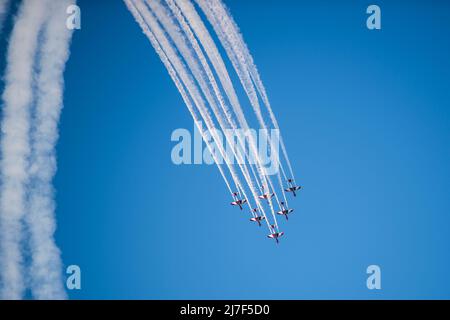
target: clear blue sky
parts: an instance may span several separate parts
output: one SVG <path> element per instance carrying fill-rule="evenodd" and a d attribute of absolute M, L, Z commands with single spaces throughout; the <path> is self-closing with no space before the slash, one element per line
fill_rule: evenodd
<path fill-rule="evenodd" d="M 69 293 L 71 298 L 188 298 L 308 299 L 313 298 L 450 298 L 448 271 L 450 267 L 450 54 L 450 4 L 443 1 L 376 1 L 382 11 L 382 31 L 369 31 L 365 26 L 365 9 L 371 3 L 364 1 L 226 1 L 255 59 L 281 127 L 298 180 L 306 187 L 292 204 L 297 211 L 283 227 L 286 234 L 279 247 L 265 237 L 266 231 L 248 222 L 248 215 L 229 205 L 230 197 L 217 169 L 212 166 L 176 166 L 172 164 L 170 135 L 175 128 L 192 128 L 193 124 L 187 109 L 155 52 L 121 1 L 95 1 L 79 0 L 82 11 L 82 29 L 74 34 L 71 57 L 66 70 L 65 106 L 61 121 L 58 149 L 58 173 L 56 178 L 58 227 L 56 238 L 66 265 L 79 264 L 82 270 L 82 290 Z M 382 270 L 382 291 L 376 292 L 366 289 L 366 266 L 378 264 Z M 3 70 L 5 41 L 2 34 L 1 53 Z"/>

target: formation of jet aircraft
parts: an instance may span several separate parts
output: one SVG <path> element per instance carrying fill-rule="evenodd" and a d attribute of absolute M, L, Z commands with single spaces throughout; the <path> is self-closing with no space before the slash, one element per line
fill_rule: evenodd
<path fill-rule="evenodd" d="M 278 225 L 269 225 L 270 233 L 267 237 L 275 240 L 278 245 L 279 241 L 279 238 L 283 236 L 284 232 L 278 230 Z M 233 200 L 230 205 L 237 206 L 243 211 L 243 205 L 248 202 L 245 198 L 240 198 L 240 194 L 237 192 L 232 193 Z M 302 187 L 295 185 L 294 179 L 287 179 L 288 186 L 284 190 L 288 193 L 292 193 L 295 198 L 297 196 L 296 191 L 302 190 Z M 279 202 L 280 209 L 276 214 L 283 216 L 288 220 L 288 215 L 293 213 L 294 209 L 287 208 L 285 202 Z M 258 215 L 259 209 L 255 208 L 251 210 L 252 216 L 249 221 L 256 222 L 260 227 L 262 221 L 266 219 L 264 215 Z M 259 199 L 268 201 L 276 194 L 265 192 L 264 187 L 262 187 L 262 193 L 259 197 Z"/>

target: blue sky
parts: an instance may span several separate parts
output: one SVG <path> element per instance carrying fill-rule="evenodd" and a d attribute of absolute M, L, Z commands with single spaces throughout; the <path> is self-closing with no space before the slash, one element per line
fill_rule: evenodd
<path fill-rule="evenodd" d="M 363 1 L 240 1 L 226 1 L 255 59 L 279 122 L 297 178 L 305 188 L 291 204 L 296 210 L 289 222 L 282 225 L 286 235 L 279 246 L 265 238 L 266 230 L 248 222 L 249 215 L 229 206 L 230 197 L 216 167 L 204 165 L 175 166 L 171 161 L 171 132 L 178 128 L 193 128 L 192 120 L 168 74 L 149 43 L 121 1 L 80 1 L 83 28 L 74 34 L 71 56 L 65 72 L 65 105 L 61 120 L 58 148 L 58 173 L 56 177 L 58 230 L 56 236 L 65 265 L 78 264 L 82 271 L 82 290 L 69 292 L 70 298 L 202 299 L 236 298 L 269 299 L 309 299 L 450 298 L 447 274 L 450 262 L 450 200 L 450 104 L 450 30 L 447 24 L 450 18 L 450 5 L 443 2 L 411 1 L 406 5 L 399 1 L 377 1 L 382 11 L 382 31 L 369 31 L 365 26 L 367 2 Z M 380 265 L 382 273 L 382 291 L 371 291 L 366 288 L 366 267 L 372 264 Z M 5 40 L 2 32 L 1 53 L 3 70 Z"/>

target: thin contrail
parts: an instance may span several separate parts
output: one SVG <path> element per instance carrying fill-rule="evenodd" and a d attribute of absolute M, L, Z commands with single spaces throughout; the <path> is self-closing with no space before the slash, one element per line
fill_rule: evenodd
<path fill-rule="evenodd" d="M 166 60 L 170 61 L 169 74 L 171 69 L 174 70 L 171 75 L 175 74 L 179 76 L 202 118 L 205 122 L 210 132 L 216 132 L 215 127 L 210 114 L 196 85 L 190 74 L 169 41 L 153 15 L 142 1 L 135 1 L 125 0 L 126 4 L 137 20 L 144 32 L 150 40 L 158 54 L 165 53 L 162 59 L 167 68 Z M 252 208 L 250 200 L 245 193 L 245 191 L 233 166 L 226 162 L 228 168 L 233 179 L 238 187 L 238 191 L 242 191 L 246 199 L 250 209 Z M 225 152 L 220 142 L 217 146 L 223 158 L 225 158 Z M 251 190 L 256 201 L 257 195 Z"/>
<path fill-rule="evenodd" d="M 145 7 L 144 3 L 139 3 L 135 4 L 132 0 L 124 0 L 126 5 L 149 40 L 165 66 L 187 106 L 193 118 L 196 125 L 201 121 L 193 105 L 197 105 L 203 102 L 198 92 L 196 92 L 195 88 L 185 88 L 183 84 L 192 82 L 187 72 L 171 46 L 170 46 L 167 38 L 160 32 L 157 37 L 152 29 L 150 28 L 149 23 L 154 23 L 148 13 L 142 12 Z M 233 174 L 233 168 L 228 165 L 233 180 L 237 187 L 240 188 L 240 182 L 237 175 Z M 228 179 L 226 177 L 214 153 L 212 153 L 215 158 L 215 161 L 228 187 L 229 187 Z M 223 158 L 224 155 L 223 151 L 221 148 L 220 151 Z M 204 134 L 203 130 L 199 127 L 199 131 Z M 216 142 L 217 137 L 213 137 Z"/>
<path fill-rule="evenodd" d="M 177 1 L 176 5 L 173 0 L 165 0 L 182 28 L 201 63 L 215 94 L 228 123 L 234 129 L 239 129 L 233 117 L 233 113 L 228 107 L 222 96 L 218 85 L 199 44 L 191 28 L 196 27 L 196 34 L 210 60 L 213 67 L 216 72 L 233 109 L 240 126 L 246 130 L 250 130 L 235 92 L 227 71 L 215 45 L 192 5 L 189 1 Z M 264 168 L 261 163 L 253 136 L 250 134 L 249 141 L 250 151 L 257 162 L 255 165 L 259 174 L 256 180 L 260 189 L 259 178 L 266 191 L 267 190 L 273 189 L 272 181 L 268 178 Z M 271 199 L 269 199 L 269 204 L 271 208 L 273 217 L 276 222 L 276 220 Z M 238 135 L 239 144 L 243 147 L 244 143 L 241 136 Z M 252 166 L 250 166 L 253 174 L 255 174 Z"/>
<path fill-rule="evenodd" d="M 25 285 L 23 275 L 23 264 L 24 260 L 22 251 L 23 231 L 23 219 L 26 208 L 26 184 L 28 183 L 27 160 L 30 154 L 29 130 L 30 126 L 30 108 L 33 102 L 32 84 L 33 80 L 33 67 L 38 41 L 38 36 L 46 17 L 48 1 L 24 0 L 19 9 L 9 42 L 3 99 L 3 110 L 0 171 L 1 172 L 0 207 L 0 276 L 1 280 L 0 297 L 7 299 L 19 299 L 23 296 Z"/>
<path fill-rule="evenodd" d="M 212 107 L 220 126 L 224 132 L 228 141 L 230 141 L 231 137 L 225 129 L 226 125 L 223 114 L 228 121 L 232 117 L 231 113 L 224 105 L 225 103 L 217 84 L 205 58 L 201 52 L 196 42 L 191 43 L 195 52 L 191 52 L 187 44 L 188 39 L 184 38 L 181 32 L 172 20 L 167 9 L 161 5 L 158 0 L 147 1 L 149 6 L 158 18 L 166 31 L 170 35 L 178 49 L 190 67 L 208 102 Z M 248 176 L 248 171 L 246 166 L 244 163 L 243 168 Z M 229 121 L 229 123 L 234 130 L 236 127 L 233 123 Z M 221 106 L 221 110 L 217 107 L 216 101 Z M 195 53 L 198 61 L 194 58 Z M 213 92 L 209 89 L 211 85 Z"/>
<path fill-rule="evenodd" d="M 232 129 L 237 129 L 237 126 L 234 121 L 232 112 L 228 108 L 213 74 L 203 53 L 191 29 L 188 25 L 179 7 L 172 1 L 168 0 L 166 2 L 179 23 L 196 54 L 205 72 L 209 82 L 212 87 L 222 111 L 226 118 L 226 122 L 230 125 Z M 252 165 L 249 165 L 250 168 L 259 188 L 261 183 L 259 181 L 260 177 L 256 175 Z M 242 149 L 244 148 L 244 144 L 240 135 L 238 135 L 238 139 Z M 252 151 L 254 150 L 254 144 L 253 140 L 251 141 Z M 214 67 L 215 68 L 214 62 L 212 63 Z"/>
<path fill-rule="evenodd" d="M 166 1 L 169 7 L 174 14 L 178 21 L 186 36 L 194 50 L 208 79 L 207 79 L 211 85 L 214 93 L 221 108 L 222 113 L 225 117 L 227 123 L 233 129 L 238 129 L 234 122 L 232 112 L 228 108 L 213 74 L 203 53 L 195 37 L 183 16 L 180 9 L 178 7 L 173 1 Z M 252 166 L 250 165 L 251 170 L 256 182 L 260 187 L 259 178 L 254 171 Z M 242 137 L 238 136 L 239 143 L 243 149 L 244 146 Z"/>
<path fill-rule="evenodd" d="M 238 101 L 225 67 L 221 70 L 216 58 L 212 63 L 211 55 L 215 53 L 210 49 L 205 49 L 205 43 L 200 39 L 197 43 L 198 33 L 194 35 L 190 25 L 192 21 L 187 22 L 185 18 L 185 9 L 179 11 L 181 1 L 165 0 L 172 13 L 158 0 L 152 1 L 134 0 L 124 0 L 127 6 L 147 36 L 169 72 L 184 100 L 195 121 L 200 119 L 197 114 L 198 112 L 207 125 L 208 131 L 215 132 L 215 124 L 199 90 L 200 89 L 212 110 L 214 116 L 228 141 L 227 128 L 234 129 L 238 128 L 233 116 L 237 116 L 240 127 L 249 128 Z M 246 166 L 238 162 L 241 172 L 250 191 L 262 213 L 266 216 L 263 208 L 259 203 L 258 195 Z M 232 104 L 233 112 L 229 109 L 207 60 L 200 46 L 200 42 L 216 74 L 222 73 L 219 77 L 222 87 L 228 86 L 224 89 L 228 100 L 235 99 Z M 272 181 L 263 173 L 261 162 L 259 158 L 255 167 L 261 170 L 259 178 L 267 191 L 273 190 Z M 249 200 L 233 166 L 226 162 L 239 193 L 244 193 L 244 197 Z M 226 159 L 225 152 L 220 143 L 215 143 L 224 159 Z M 268 200 L 276 227 L 277 225 L 272 202 L 270 198 Z M 253 166 L 249 166 L 258 185 L 259 181 L 253 170 Z M 250 144 L 250 148 L 255 151 L 255 144 Z M 213 141 L 218 141 L 217 137 L 213 137 Z M 225 75 L 229 79 L 224 81 Z M 268 218 L 266 221 L 270 228 Z M 277 195 L 275 199 L 279 202 Z M 183 57 L 183 62 L 179 54 Z M 185 62 L 189 68 L 185 67 Z M 281 187 L 281 178 L 279 178 Z"/>
<path fill-rule="evenodd" d="M 262 112 L 255 86 L 269 112 L 272 123 L 275 129 L 279 129 L 278 123 L 273 113 L 263 84 L 260 78 L 259 73 L 237 25 L 234 21 L 231 15 L 223 3 L 219 0 L 207 1 L 200 0 L 196 2 L 202 6 L 226 50 L 229 57 L 243 85 L 260 123 L 267 131 L 267 127 Z M 285 159 L 289 169 L 291 178 L 295 180 L 294 174 L 280 130 L 280 145 Z M 282 192 L 285 204 L 289 207 L 280 174 L 278 174 L 277 179 Z M 280 168 L 285 180 L 288 180 L 282 163 L 280 161 Z M 275 149 L 271 146 L 272 153 Z"/>
<path fill-rule="evenodd" d="M 219 0 L 195 0 L 202 9 L 205 14 L 212 25 L 227 53 L 241 81 L 259 120 L 262 125 L 266 127 L 257 95 L 256 89 L 262 98 L 264 104 L 269 112 L 270 118 L 275 129 L 279 129 L 279 125 L 270 105 L 264 86 L 260 78 L 258 70 L 238 28 L 231 15 L 223 3 Z M 280 136 L 280 143 L 282 151 L 290 172 L 291 178 L 295 179 L 292 167 L 281 134 Z M 286 179 L 286 174 L 280 162 L 279 164 Z"/>
<path fill-rule="evenodd" d="M 55 147 L 58 137 L 58 125 L 63 103 L 63 74 L 66 62 L 70 54 L 69 47 L 73 31 L 66 27 L 66 7 L 75 4 L 75 0 L 60 0 L 50 2 L 48 9 L 50 17 L 43 30 L 42 41 L 37 68 L 38 73 L 36 83 L 36 108 L 33 119 L 34 125 L 31 130 L 30 182 L 29 209 L 25 219 L 30 235 L 31 265 L 30 271 L 32 292 L 34 297 L 38 299 L 63 299 L 67 297 L 63 284 L 62 275 L 62 263 L 59 250 L 54 239 L 54 234 L 56 227 L 54 193 L 52 181 L 56 171 L 56 162 Z"/>
<path fill-rule="evenodd" d="M 184 58 L 203 92 L 208 102 L 211 107 L 220 127 L 225 133 L 228 142 L 230 143 L 231 139 L 226 130 L 227 126 L 224 119 L 231 119 L 231 111 L 224 108 L 219 109 L 216 100 L 218 104 L 223 106 L 223 98 L 220 93 L 205 59 L 203 55 L 195 47 L 192 53 L 187 44 L 188 41 L 171 19 L 169 12 L 158 0 L 146 1 L 147 4 L 158 18 L 160 22 L 173 41 Z M 257 201 L 256 190 L 254 186 L 245 163 L 237 162 L 250 189 L 255 197 L 255 201 Z M 272 204 L 271 206 L 273 217 L 276 221 Z M 213 90 L 215 95 L 211 91 L 211 86 Z M 197 54 L 196 59 L 193 53 Z M 237 156 L 233 148 L 234 155 Z M 233 125 L 230 127 L 235 128 Z"/>
<path fill-rule="evenodd" d="M 165 0 L 175 15 L 199 56 L 204 55 L 198 45 L 196 38 L 197 37 L 210 61 L 216 73 L 232 107 L 240 126 L 246 130 L 249 130 L 249 126 L 243 112 L 227 70 L 220 54 L 212 38 L 195 9 L 190 0 Z M 259 178 L 266 191 L 270 193 L 270 189 L 274 190 L 271 179 L 267 176 L 265 168 L 263 167 L 256 147 L 256 143 L 253 136 L 250 134 L 250 146 L 253 157 L 257 160 L 256 166 L 259 173 Z M 211 71 L 207 72 L 210 82 L 218 89 Z M 225 103 L 221 103 L 221 107 L 226 109 L 225 114 L 232 114 Z M 228 121 L 234 129 L 238 129 L 232 118 L 229 118 Z M 204 56 L 202 59 L 205 69 L 209 68 Z M 277 203 L 279 204 L 278 196 L 275 192 Z M 258 189 L 262 188 L 257 179 L 258 185 Z M 277 173 L 280 182 L 281 180 L 279 173 Z M 242 139 L 239 143 L 243 144 Z M 252 171 L 254 167 L 250 166 Z M 271 206 L 271 199 L 269 203 Z"/>
<path fill-rule="evenodd" d="M 194 120 L 194 122 L 202 136 L 203 139 L 207 145 L 208 149 L 211 151 L 211 147 L 209 142 L 205 135 L 205 133 L 200 125 L 201 121 L 198 116 L 196 111 L 192 105 L 192 102 L 188 94 L 184 88 L 177 74 L 163 49 L 161 47 L 158 41 L 153 33 L 149 28 L 147 24 L 144 20 L 141 14 L 137 9 L 136 5 L 130 1 L 125 1 L 128 8 L 135 18 L 138 23 L 141 27 L 144 33 L 150 41 L 155 50 L 164 64 L 187 106 Z M 230 192 L 233 193 L 228 180 L 219 162 L 215 153 L 211 153 L 218 168 Z M 234 181 L 237 187 L 238 181 Z"/>
<path fill-rule="evenodd" d="M 168 56 L 182 80 L 186 88 L 190 94 L 196 106 L 210 133 L 216 133 L 216 128 L 208 109 L 206 106 L 201 94 L 198 90 L 194 80 L 190 77 L 190 73 L 186 68 L 174 50 L 170 42 L 167 38 L 153 15 L 153 13 L 149 11 L 143 1 L 138 1 L 137 6 L 145 21 L 153 32 Z M 225 162 L 232 177 L 239 189 L 243 190 L 240 180 L 233 166 L 226 161 Z M 226 153 L 221 143 L 216 143 L 216 144 L 223 159 L 226 159 Z M 251 201 L 247 198 L 249 206 Z M 243 195 L 246 197 L 245 190 Z M 195 68 L 196 64 L 191 66 Z M 246 176 L 246 181 L 248 184 L 248 180 Z M 216 142 L 218 138 L 214 138 Z"/>
<path fill-rule="evenodd" d="M 217 72 L 226 91 L 241 124 L 245 126 L 245 118 L 240 110 L 239 103 L 223 62 L 216 46 L 209 33 L 189 0 L 176 0 L 179 6 L 183 8 L 183 13 L 189 21 L 190 25 L 195 31 L 197 36 L 203 44 L 204 48 Z M 241 65 L 237 56 L 242 54 L 238 52 L 234 56 L 233 45 L 226 46 L 227 52 L 241 80 L 241 81 L 255 111 L 260 110 L 259 101 L 252 82 L 248 73 L 241 70 Z M 284 201 L 288 206 L 288 201 L 283 188 L 283 184 L 279 171 L 277 177 L 278 181 Z M 263 129 L 268 130 L 261 112 L 257 112 L 258 121 Z M 227 39 L 219 27 L 215 26 L 217 34 L 223 36 L 218 38 L 226 42 Z M 207 6 L 203 5 L 207 15 L 212 19 L 214 16 Z M 275 190 L 270 179 L 268 179 L 269 189 L 265 184 L 265 188 L 270 194 L 270 189 Z M 279 167 L 286 180 L 286 175 L 282 163 L 279 162 Z M 277 193 L 275 193 L 276 202 L 280 205 Z M 271 144 L 271 153 L 276 150 Z M 282 138 L 280 134 L 280 143 L 282 144 Z M 279 157 L 277 152 L 276 157 L 279 161 Z M 222 69 L 226 72 L 221 72 Z"/>

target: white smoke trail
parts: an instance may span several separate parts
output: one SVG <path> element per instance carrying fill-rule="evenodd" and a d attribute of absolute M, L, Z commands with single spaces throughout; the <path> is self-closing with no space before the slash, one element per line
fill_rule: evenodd
<path fill-rule="evenodd" d="M 196 34 L 210 60 L 213 67 L 218 75 L 222 85 L 236 115 L 240 126 L 249 132 L 249 127 L 242 110 L 227 71 L 215 45 L 209 33 L 196 12 L 190 1 L 178 1 L 166 0 L 169 7 L 176 17 L 199 59 L 206 73 L 208 80 L 212 87 L 229 125 L 234 129 L 238 128 L 233 118 L 233 114 L 229 109 L 223 98 L 212 72 L 195 36 L 194 36 L 192 28 L 196 27 Z M 270 190 L 273 186 L 271 181 L 266 174 L 259 157 L 254 137 L 250 134 L 249 139 L 249 147 L 254 159 L 257 160 L 256 166 L 259 174 L 259 178 L 266 190 Z M 269 203 L 276 225 L 276 219 L 271 201 L 269 199 Z M 242 137 L 239 134 L 238 139 L 242 149 L 244 145 Z M 257 178 L 258 187 L 261 191 L 261 186 Z M 254 175 L 255 175 L 252 165 L 250 166 Z"/>
<path fill-rule="evenodd" d="M 255 85 L 268 111 L 273 125 L 275 129 L 279 129 L 278 123 L 270 105 L 265 89 L 259 75 L 258 71 L 251 55 L 236 24 L 223 3 L 219 0 L 195 0 L 202 9 L 216 32 L 232 63 L 248 96 L 257 116 L 259 122 L 265 128 L 267 127 L 264 120 L 255 88 Z M 284 157 L 288 166 L 292 180 L 295 179 L 292 168 L 282 136 L 280 134 L 280 143 Z M 280 167 L 286 180 L 286 174 L 280 162 Z"/>
<path fill-rule="evenodd" d="M 155 22 L 153 19 L 145 9 L 146 9 L 144 4 L 140 2 L 136 4 L 131 0 L 125 0 L 125 4 L 134 17 L 149 40 L 165 66 L 180 93 L 192 116 L 196 125 L 198 126 L 201 121 L 192 103 L 197 104 L 203 103 L 201 98 L 195 87 L 187 88 L 189 93 L 184 88 L 183 83 L 193 83 L 187 72 L 170 45 L 167 38 L 160 31 L 157 37 L 149 26 L 149 23 L 155 26 Z M 214 151 L 212 153 L 214 160 L 220 171 L 223 178 L 231 192 L 228 181 L 222 169 Z M 233 169 L 228 165 L 232 178 L 238 189 L 240 189 L 240 182 L 236 174 L 233 173 Z M 198 129 L 211 152 L 211 148 L 205 136 L 202 128 L 198 127 Z M 218 142 L 218 137 L 213 135 L 213 138 L 217 145 L 221 145 Z M 220 149 L 222 157 L 224 156 L 224 150 Z M 191 102 L 189 95 L 193 98 Z M 180 80 L 178 73 L 182 79 Z"/>
<path fill-rule="evenodd" d="M 25 287 L 23 276 L 22 232 L 23 228 L 22 220 L 24 216 L 26 207 L 26 186 L 28 182 L 27 159 L 30 153 L 29 131 L 30 127 L 30 108 L 33 101 L 32 87 L 33 75 L 33 65 L 36 52 L 38 36 L 46 17 L 47 1 L 24 0 L 20 7 L 10 38 L 7 56 L 7 64 L 5 78 L 5 87 L 3 95 L 3 110 L 1 152 L 2 157 L 0 165 L 1 175 L 0 204 L 0 274 L 1 280 L 0 297 L 7 299 L 20 299 L 23 295 Z"/>
<path fill-rule="evenodd" d="M 231 16 L 220 1 L 211 1 L 195 0 L 202 9 L 216 32 L 235 69 L 253 108 L 257 117 L 258 121 L 263 128 L 267 130 L 267 126 L 263 117 L 256 90 L 252 80 L 252 74 L 249 69 L 254 70 L 255 78 L 259 79 L 259 74 L 237 26 L 234 22 Z M 281 133 L 280 135 L 280 143 L 282 150 L 290 171 L 291 177 L 293 177 L 293 173 L 292 169 L 283 140 Z M 285 202 L 288 207 L 288 201 L 283 187 L 283 183 L 279 172 L 277 178 Z M 270 105 L 268 105 L 269 112 L 275 128 L 279 130 L 279 127 L 275 117 L 271 111 Z M 282 163 L 280 161 L 280 169 L 286 181 L 287 177 Z M 265 90 L 261 81 L 258 82 L 262 85 L 258 87 Z M 275 152 L 276 149 L 271 145 L 272 152 Z"/>
<path fill-rule="evenodd" d="M 178 74 L 185 86 L 198 110 L 205 122 L 210 132 L 216 132 L 214 124 L 208 110 L 205 105 L 202 97 L 190 75 L 190 73 L 186 68 L 167 38 L 153 15 L 143 3 L 142 1 L 137 1 L 125 0 L 128 7 L 153 45 L 167 67 L 170 61 L 169 73 L 174 74 Z M 232 165 L 226 162 L 228 168 L 234 181 L 238 187 L 238 191 L 242 191 L 246 199 L 250 209 L 252 208 L 250 200 L 247 196 Z M 216 144 L 223 158 L 225 158 L 225 152 L 221 144 Z M 256 198 L 256 193 L 252 195 Z M 161 54 L 163 52 L 165 56 Z M 179 89 L 181 93 L 183 91 Z"/>
<path fill-rule="evenodd" d="M 141 0 L 136 5 L 141 13 L 145 21 L 153 32 L 177 71 L 196 105 L 199 112 L 204 120 L 209 132 L 213 134 L 214 139 L 223 159 L 226 159 L 226 153 L 221 143 L 220 144 L 216 135 L 217 131 L 211 116 L 193 79 L 189 76 L 189 72 L 185 67 L 178 56 L 156 20 L 156 19 Z M 232 177 L 238 187 L 238 189 L 243 190 L 240 180 L 233 166 L 226 161 L 225 162 Z M 244 191 L 244 195 L 248 201 L 249 207 L 251 204 Z M 197 66 L 193 65 L 194 69 Z"/>
<path fill-rule="evenodd" d="M 172 65 L 154 35 L 152 31 L 151 31 L 134 4 L 130 1 L 125 1 L 128 8 L 135 18 L 138 23 L 141 27 L 145 35 L 146 35 L 168 71 L 171 77 L 180 93 L 192 116 L 195 124 L 212 155 L 217 166 L 231 194 L 233 192 L 230 186 L 228 179 L 225 174 L 222 167 L 219 163 L 219 161 L 215 152 L 211 152 L 212 149 L 203 129 L 200 125 L 201 121 L 196 112 L 189 97 L 184 88 Z M 237 181 L 234 181 L 236 185 L 236 188 L 238 188 Z"/>
<path fill-rule="evenodd" d="M 180 31 L 169 17 L 169 13 L 157 0 L 155 1 L 148 2 L 155 12 L 167 31 L 173 38 L 175 43 L 182 53 L 189 65 L 194 67 L 194 73 L 204 91 L 209 103 L 215 108 L 214 114 L 217 115 L 222 129 L 226 126 L 225 121 L 219 115 L 224 114 L 231 128 L 236 129 L 231 113 L 226 106 L 222 95 L 210 68 L 200 48 L 193 35 L 189 33 L 190 29 L 181 21 L 182 27 L 196 54 L 201 65 L 202 70 L 198 64 L 193 62 L 194 58 L 190 53 L 184 38 L 182 38 Z M 221 113 L 215 104 L 215 100 L 207 87 L 208 80 L 214 92 L 217 101 L 221 107 Z M 173 3 L 167 2 L 176 10 L 174 10 L 178 18 L 181 13 L 174 8 Z M 248 175 L 248 171 L 245 165 L 243 167 Z M 231 138 L 229 134 L 227 137 L 228 142 Z M 200 75 L 200 70 L 204 71 L 204 74 Z M 256 181 L 258 181 L 256 176 L 254 174 Z M 229 133 L 225 130 L 225 134 Z"/>
<path fill-rule="evenodd" d="M 236 114 L 239 122 L 241 126 L 248 129 L 248 125 L 233 86 L 222 58 L 209 32 L 199 16 L 190 0 L 171 0 L 167 2 L 175 1 L 182 10 L 184 16 L 185 16 L 200 42 L 202 43 L 203 47 L 220 79 L 221 83 Z M 281 178 L 280 173 L 277 174 L 278 179 L 285 202 L 287 203 L 286 195 L 285 195 Z M 268 179 L 271 189 L 274 190 L 273 186 L 270 179 Z M 262 127 L 267 130 L 267 128 L 262 120 Z M 278 205 L 279 201 L 276 192 L 275 194 Z M 269 189 L 265 185 L 266 190 Z M 258 103 L 257 98 L 255 103 Z M 281 169 L 283 170 L 282 164 Z"/>
<path fill-rule="evenodd" d="M 166 0 L 169 6 L 176 15 L 182 25 L 184 16 L 202 45 L 216 72 L 227 96 L 237 117 L 240 126 L 248 131 L 249 127 L 241 108 L 226 68 L 219 52 L 207 29 L 193 6 L 189 0 Z M 270 189 L 274 190 L 272 182 L 265 173 L 260 160 L 257 165 L 260 178 L 265 190 L 270 193 Z M 251 141 L 250 144 L 254 158 L 259 160 L 256 150 L 256 142 Z M 284 192 L 281 180 L 280 173 L 277 174 L 278 179 L 285 202 L 288 203 Z M 188 35 L 191 31 L 189 27 L 183 26 L 184 30 Z M 276 202 L 279 204 L 279 200 L 277 194 L 275 193 Z M 271 198 L 268 203 L 272 208 Z M 195 42 L 195 37 L 191 36 L 190 38 Z M 258 182 L 258 189 L 261 190 L 261 186 Z M 176 6 L 172 3 L 176 1 Z M 264 129 L 265 124 L 261 125 Z M 276 158 L 278 159 L 278 154 Z"/>
<path fill-rule="evenodd" d="M 187 45 L 187 40 L 172 20 L 169 13 L 166 8 L 162 6 L 158 0 L 147 1 L 146 2 L 151 9 L 155 14 L 169 35 L 184 58 L 203 92 L 209 104 L 212 108 L 214 114 L 222 130 L 225 134 L 227 141 L 231 144 L 231 137 L 227 133 L 224 115 L 226 119 L 231 119 L 230 111 L 225 108 L 219 109 L 208 85 L 212 85 L 215 97 L 220 105 L 224 106 L 223 98 L 220 93 L 207 63 L 202 53 L 194 45 L 194 52 L 197 53 L 197 57 L 200 61 L 200 64 L 199 64 Z M 255 197 L 255 201 L 257 201 L 256 192 L 251 178 L 245 164 L 238 163 L 238 164 L 249 187 Z M 269 201 L 271 206 L 272 214 L 276 225 L 276 219 L 271 201 Z M 237 156 L 234 149 L 233 151 L 235 156 Z M 232 126 L 232 128 L 237 126 Z"/>
<path fill-rule="evenodd" d="M 232 115 L 225 102 L 218 85 L 206 59 L 196 39 L 177 5 L 172 1 L 166 1 L 169 7 L 176 17 L 179 23 L 192 46 L 205 72 L 209 82 L 213 89 L 214 93 L 216 96 L 222 111 L 226 118 L 228 125 L 233 129 L 237 129 L 237 127 L 233 120 Z M 259 177 L 256 174 L 252 166 L 250 164 L 251 172 L 257 183 L 259 189 L 260 187 Z M 239 134 L 238 138 L 241 148 L 245 148 L 241 137 Z M 251 146 L 254 148 L 254 145 Z"/>
<path fill-rule="evenodd" d="M 48 7 L 49 19 L 43 31 L 42 41 L 37 69 L 38 73 L 36 84 L 36 107 L 31 134 L 32 150 L 30 158 L 30 181 L 29 210 L 25 220 L 30 232 L 31 267 L 31 288 L 34 297 L 38 299 L 62 299 L 66 298 L 62 277 L 62 263 L 59 250 L 54 240 L 56 225 L 54 214 L 55 208 L 52 180 L 56 172 L 56 162 L 55 147 L 58 137 L 58 125 L 62 107 L 63 89 L 63 74 L 66 62 L 70 53 L 69 49 L 72 33 L 66 26 L 66 7 L 74 4 L 76 0 L 60 0 L 51 2 Z"/>

